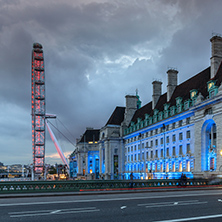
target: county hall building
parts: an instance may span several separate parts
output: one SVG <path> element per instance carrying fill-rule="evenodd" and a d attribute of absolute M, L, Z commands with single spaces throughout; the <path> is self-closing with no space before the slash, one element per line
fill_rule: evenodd
<path fill-rule="evenodd" d="M 210 67 L 205 69 L 184 82 L 178 85 L 178 78 L 179 72 L 174 69 L 167 70 L 167 92 L 162 94 L 162 81 L 152 81 L 153 88 L 152 101 L 141 107 L 141 103 L 138 95 L 126 95 L 126 107 L 116 107 L 104 127 L 96 130 L 88 128 L 77 143 L 77 147 L 71 156 L 70 161 L 71 166 L 74 163 L 77 175 L 84 175 L 90 179 L 102 178 L 107 179 L 128 179 L 131 172 L 134 173 L 135 178 L 141 179 L 158 178 L 179 178 L 183 172 L 189 178 L 216 175 L 222 173 L 222 67 L 221 63 L 222 59 L 222 38 L 219 36 L 214 36 L 210 39 L 211 43 L 212 54 L 210 59 L 211 63 Z"/>

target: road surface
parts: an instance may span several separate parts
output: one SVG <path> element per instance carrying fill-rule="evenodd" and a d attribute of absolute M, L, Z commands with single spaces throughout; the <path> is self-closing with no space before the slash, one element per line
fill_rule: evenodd
<path fill-rule="evenodd" d="M 222 221 L 222 190 L 219 189 L 215 190 L 203 190 L 189 191 L 185 190 L 166 192 L 145 192 L 141 193 L 109 194 L 99 195 L 95 194 L 87 195 L 68 196 L 15 198 L 0 198 L 0 222 L 18 222 L 16 221 L 33 222 L 72 222 L 76 221 L 105 222 L 131 222 L 150 221 L 155 222 L 159 221 L 164 222 L 170 221 L 174 222 L 187 221 Z"/>

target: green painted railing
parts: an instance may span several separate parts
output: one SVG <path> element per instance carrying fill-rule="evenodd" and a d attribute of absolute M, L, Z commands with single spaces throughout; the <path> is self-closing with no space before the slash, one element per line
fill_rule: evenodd
<path fill-rule="evenodd" d="M 0 182 L 0 194 L 7 193 L 26 193 L 49 192 L 66 192 L 79 191 L 102 190 L 121 190 L 130 189 L 132 183 L 128 180 L 90 180 L 92 181 L 86 180 L 87 181 L 81 180 L 74 181 L 18 181 L 7 181 Z M 143 189 L 155 187 L 172 187 L 181 186 L 180 180 L 173 180 L 168 179 L 164 180 L 133 180 L 133 189 Z M 206 186 L 209 184 L 207 179 L 188 179 L 184 185 L 189 186 Z"/>

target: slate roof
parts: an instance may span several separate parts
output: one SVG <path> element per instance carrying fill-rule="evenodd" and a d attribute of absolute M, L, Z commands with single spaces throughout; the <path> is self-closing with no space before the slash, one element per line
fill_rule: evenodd
<path fill-rule="evenodd" d="M 156 110 L 163 111 L 164 109 L 164 104 L 166 103 L 170 104 L 170 106 L 176 105 L 176 99 L 177 97 L 181 97 L 183 102 L 191 97 L 190 96 L 190 91 L 194 89 L 195 89 L 200 93 L 206 98 L 208 96 L 207 83 L 207 82 L 211 80 L 210 75 L 210 67 L 209 67 L 177 86 L 174 91 L 169 102 L 167 102 L 167 92 L 162 95 L 161 95 L 155 107 Z M 142 120 L 146 119 L 145 118 L 145 114 L 149 114 L 151 117 L 153 114 L 152 105 L 152 101 L 151 101 L 136 111 L 132 119 L 132 120 L 135 124 L 137 122 L 137 118 L 139 118 Z M 216 86 L 220 85 L 222 81 L 222 62 L 213 80 L 217 80 L 216 82 Z"/>
<path fill-rule="evenodd" d="M 83 135 L 78 143 L 82 142 L 99 141 L 99 136 L 100 130 L 98 129 L 87 129 Z"/>
<path fill-rule="evenodd" d="M 124 119 L 125 107 L 116 107 L 109 119 L 106 124 L 106 126 L 109 125 L 121 125 L 121 123 L 122 123 Z"/>

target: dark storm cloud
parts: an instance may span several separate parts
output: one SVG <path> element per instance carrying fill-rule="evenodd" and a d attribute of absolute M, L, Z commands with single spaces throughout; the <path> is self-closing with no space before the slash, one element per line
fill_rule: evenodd
<path fill-rule="evenodd" d="M 48 113 L 55 113 L 72 133 L 71 137 L 73 141 L 82 134 L 87 126 L 99 128 L 105 124 L 115 107 L 125 105 L 124 97 L 127 93 L 134 94 L 137 87 L 144 105 L 152 99 L 152 87 L 151 82 L 155 79 L 160 79 L 164 82 L 162 91 L 165 92 L 167 66 L 177 67 L 179 71 L 179 80 L 185 80 L 208 66 L 210 57 L 210 44 L 209 40 L 212 31 L 221 32 L 221 1 L 193 0 L 182 1 L 168 0 L 134 0 L 124 1 L 116 0 L 112 1 L 98 0 L 78 1 L 66 0 L 62 1 L 56 0 L 41 0 L 37 1 L 23 0 L 0 0 L 0 74 L 1 80 L 0 85 L 1 135 L 0 139 L 1 145 L 5 149 L 21 153 L 30 153 L 20 160 L 24 163 L 31 162 L 31 85 L 31 51 L 33 42 L 40 42 L 43 46 L 45 62 L 46 86 L 46 107 Z M 47 145 L 46 152 L 50 161 L 53 159 L 54 148 L 47 135 Z M 6 154 L 1 162 L 16 162 L 12 156 Z M 74 148 L 66 144 L 70 152 Z"/>

